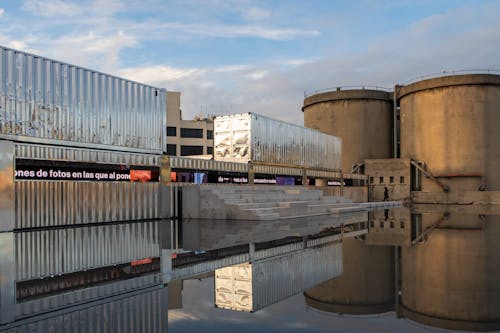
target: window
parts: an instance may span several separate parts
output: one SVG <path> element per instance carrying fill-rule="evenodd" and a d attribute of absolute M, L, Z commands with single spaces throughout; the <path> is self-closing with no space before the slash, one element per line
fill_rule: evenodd
<path fill-rule="evenodd" d="M 384 222 L 382 221 L 380 221 L 380 228 L 384 228 Z"/>
<path fill-rule="evenodd" d="M 405 227 L 405 222 L 404 221 L 400 221 L 400 228 L 404 229 Z"/>
<path fill-rule="evenodd" d="M 374 182 L 374 177 L 370 177 L 370 183 L 373 184 Z"/>
<path fill-rule="evenodd" d="M 400 184 L 404 184 L 404 176 L 400 176 Z"/>
<path fill-rule="evenodd" d="M 213 130 L 207 130 L 207 139 L 213 139 Z"/>
<path fill-rule="evenodd" d="M 384 177 L 380 177 L 379 179 L 379 183 L 381 184 L 384 183 Z"/>
<path fill-rule="evenodd" d="M 177 155 L 176 146 L 175 144 L 167 144 L 167 155 L 174 156 L 176 156 Z"/>
<path fill-rule="evenodd" d="M 188 146 L 182 145 L 181 148 L 181 156 L 194 155 L 203 155 L 203 146 Z"/>
<path fill-rule="evenodd" d="M 370 228 L 374 228 L 374 221 L 370 221 Z"/>
<path fill-rule="evenodd" d="M 203 138 L 203 129 L 185 128 L 181 128 L 181 132 L 180 134 L 181 138 Z"/>
<path fill-rule="evenodd" d="M 390 176 L 390 182 L 391 184 L 394 183 L 394 177 L 392 176 Z"/>
<path fill-rule="evenodd" d="M 207 154 L 213 154 L 213 147 L 207 147 Z"/>
<path fill-rule="evenodd" d="M 175 136 L 177 135 L 176 131 L 176 127 L 173 127 L 167 126 L 167 136 Z"/>
<path fill-rule="evenodd" d="M 391 220 L 390 224 L 390 228 L 394 228 L 395 225 L 393 220 L 392 222 Z"/>

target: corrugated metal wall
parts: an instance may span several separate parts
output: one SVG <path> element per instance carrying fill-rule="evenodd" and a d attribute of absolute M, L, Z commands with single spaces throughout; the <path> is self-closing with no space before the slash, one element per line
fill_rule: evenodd
<path fill-rule="evenodd" d="M 0 46 L 0 134 L 54 140 L 60 140 L 78 143 L 87 143 L 149 150 L 161 153 L 166 145 L 165 127 L 160 124 L 166 124 L 166 91 L 161 89 L 49 59 L 6 48 Z"/>
<path fill-rule="evenodd" d="M 160 256 L 159 236 L 158 232 L 159 222 L 145 222 L 141 223 L 131 223 L 94 227 L 72 228 L 45 230 L 15 233 L 16 261 L 16 281 L 26 280 L 79 271 L 117 264 L 126 263 L 139 259 Z"/>
<path fill-rule="evenodd" d="M 67 307 L 86 303 L 91 301 L 100 300 L 140 289 L 157 285 L 161 282 L 161 274 L 157 273 L 124 280 L 120 280 L 106 284 L 80 289 L 76 289 L 69 291 L 32 300 L 25 301 L 16 304 L 16 319 L 20 319 L 63 309 Z"/>
<path fill-rule="evenodd" d="M 35 318 L 30 319 L 30 323 L 22 324 L 18 326 L 5 330 L 6 333 L 22 333 L 35 332 L 39 333 L 54 332 L 107 333 L 113 332 L 120 333 L 136 333 L 140 332 L 157 333 L 162 333 L 167 332 L 168 326 L 168 288 L 162 288 L 156 290 L 135 294 L 122 298 L 84 308 L 75 308 L 72 312 L 58 313 L 55 316 L 38 320 Z"/>
<path fill-rule="evenodd" d="M 90 223 L 114 222 L 128 220 L 143 220 L 159 218 L 160 213 L 160 182 L 141 183 L 131 182 L 54 181 L 32 180 L 15 180 L 15 228 L 23 228 L 44 227 Z M 97 163 L 112 163 L 128 165 L 142 165 L 159 167 L 161 162 L 161 156 L 127 152 L 105 151 L 101 150 L 26 144 L 16 144 L 14 145 L 15 153 L 13 157 L 17 158 Z"/>

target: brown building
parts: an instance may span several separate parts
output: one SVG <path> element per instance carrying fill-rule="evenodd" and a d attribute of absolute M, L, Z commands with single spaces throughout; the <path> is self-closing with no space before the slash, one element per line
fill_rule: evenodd
<path fill-rule="evenodd" d="M 180 105 L 181 92 L 173 92 L 167 91 L 167 154 L 174 156 L 205 155 L 213 155 L 213 121 L 211 117 L 198 117 L 192 120 L 183 120 Z"/>

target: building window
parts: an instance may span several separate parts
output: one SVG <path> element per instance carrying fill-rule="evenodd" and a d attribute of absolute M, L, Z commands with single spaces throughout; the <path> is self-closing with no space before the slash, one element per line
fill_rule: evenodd
<path fill-rule="evenodd" d="M 400 228 L 404 229 L 405 227 L 405 222 L 404 221 L 400 221 Z"/>
<path fill-rule="evenodd" d="M 178 147 L 174 144 L 167 144 L 167 155 L 174 156 L 178 155 L 177 154 L 176 147 Z"/>
<path fill-rule="evenodd" d="M 173 127 L 167 126 L 167 136 L 175 136 L 177 135 L 176 131 L 176 127 Z"/>
<path fill-rule="evenodd" d="M 380 177 L 379 180 L 380 184 L 384 183 L 384 177 Z"/>
<path fill-rule="evenodd" d="M 188 146 L 182 145 L 181 148 L 181 156 L 196 155 L 203 155 L 203 146 Z"/>
<path fill-rule="evenodd" d="M 395 225 L 393 220 L 392 222 L 391 220 L 390 224 L 390 228 L 394 228 Z"/>
<path fill-rule="evenodd" d="M 370 228 L 374 228 L 374 221 L 370 221 Z"/>
<path fill-rule="evenodd" d="M 390 182 L 391 184 L 394 183 L 394 177 L 392 176 L 390 176 Z"/>
<path fill-rule="evenodd" d="M 207 147 L 207 154 L 213 154 L 213 147 Z"/>
<path fill-rule="evenodd" d="M 400 184 L 404 184 L 404 176 L 400 176 Z"/>
<path fill-rule="evenodd" d="M 384 222 L 382 221 L 380 221 L 380 228 L 384 228 Z"/>
<path fill-rule="evenodd" d="M 370 183 L 373 184 L 374 182 L 374 177 L 370 177 Z"/>
<path fill-rule="evenodd" d="M 207 130 L 207 139 L 213 139 L 213 130 Z"/>
<path fill-rule="evenodd" d="M 203 138 L 203 129 L 185 128 L 181 128 L 181 130 L 180 134 L 181 138 Z"/>

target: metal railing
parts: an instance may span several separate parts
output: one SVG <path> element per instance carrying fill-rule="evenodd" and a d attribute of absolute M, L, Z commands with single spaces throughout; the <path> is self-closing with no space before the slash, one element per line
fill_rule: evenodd
<path fill-rule="evenodd" d="M 353 90 L 357 89 L 364 90 L 380 90 L 388 92 L 392 92 L 394 88 L 390 88 L 374 85 L 341 85 L 343 86 L 339 86 L 322 89 L 318 90 L 310 91 L 304 91 L 304 98 L 320 93 L 337 91 L 348 90 Z"/>

